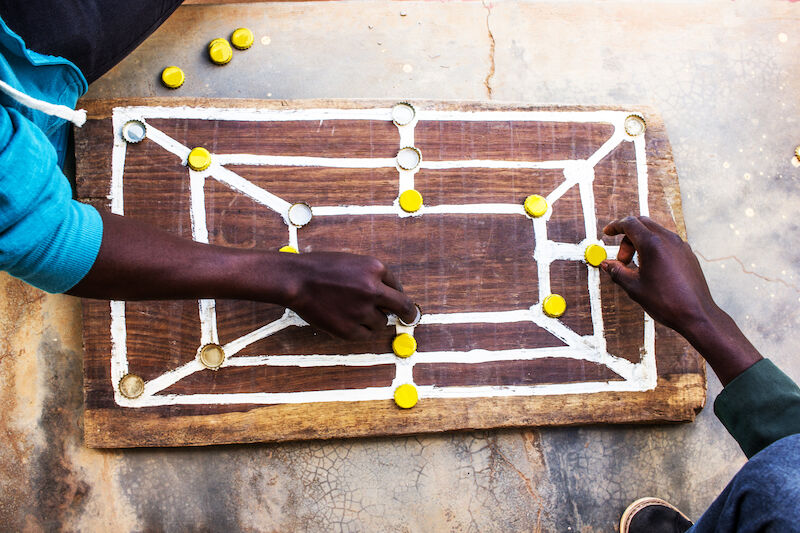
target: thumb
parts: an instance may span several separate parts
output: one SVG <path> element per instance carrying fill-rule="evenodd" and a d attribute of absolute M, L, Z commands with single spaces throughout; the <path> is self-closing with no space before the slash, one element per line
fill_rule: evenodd
<path fill-rule="evenodd" d="M 639 275 L 638 271 L 627 266 L 622 262 L 615 260 L 608 260 L 602 262 L 600 266 L 604 271 L 608 273 L 612 280 L 623 288 L 628 294 L 633 294 L 637 292 L 639 284 Z"/>

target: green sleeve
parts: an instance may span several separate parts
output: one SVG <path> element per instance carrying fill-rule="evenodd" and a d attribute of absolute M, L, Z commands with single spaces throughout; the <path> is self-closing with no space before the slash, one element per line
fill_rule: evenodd
<path fill-rule="evenodd" d="M 763 359 L 753 365 L 729 383 L 715 401 L 714 406 L 715 413 L 749 458 L 779 439 L 791 435 L 800 433 L 800 388 L 768 359 Z"/>

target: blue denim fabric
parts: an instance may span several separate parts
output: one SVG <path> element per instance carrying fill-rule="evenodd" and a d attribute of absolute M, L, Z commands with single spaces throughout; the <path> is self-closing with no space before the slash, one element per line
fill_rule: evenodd
<path fill-rule="evenodd" d="M 693 533 L 770 532 L 781 533 L 800 532 L 800 434 L 796 434 L 781 439 L 753 456 L 689 531 Z"/>

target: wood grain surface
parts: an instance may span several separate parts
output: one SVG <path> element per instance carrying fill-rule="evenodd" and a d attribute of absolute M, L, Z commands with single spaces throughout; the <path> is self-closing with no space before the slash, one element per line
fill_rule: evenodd
<path fill-rule="evenodd" d="M 400 410 L 392 400 L 287 404 L 177 405 L 131 408 L 115 403 L 110 364 L 111 345 L 109 301 L 84 300 L 85 440 L 91 447 L 172 446 L 399 434 L 497 427 L 692 420 L 705 401 L 705 368 L 699 356 L 675 332 L 656 325 L 657 387 L 652 391 L 481 398 L 424 398 L 411 410 Z M 531 221 L 522 216 L 430 214 L 402 219 L 395 215 L 319 216 L 299 231 L 300 252 L 332 250 L 374 255 L 390 266 L 425 313 L 486 312 L 528 308 L 539 300 Z M 154 119 L 146 121 L 186 147 L 205 146 L 213 153 L 375 158 L 393 158 L 398 149 L 398 131 L 391 121 L 357 120 L 258 122 L 216 120 Z M 419 121 L 414 138 L 426 161 L 486 159 L 529 161 L 586 159 L 613 134 L 613 127 L 603 123 Z M 168 100 L 83 100 L 90 119 L 76 134 L 77 182 L 80 198 L 101 208 L 109 207 L 113 108 L 131 105 L 292 109 L 321 108 L 358 109 L 390 106 L 393 102 L 353 101 Z M 394 363 L 371 366 L 294 367 L 290 366 L 224 367 L 218 371 L 198 371 L 163 390 L 160 394 L 326 391 L 390 386 L 395 375 Z M 390 205 L 398 194 L 398 170 L 229 165 L 231 170 L 291 203 L 305 201 L 312 205 Z M 147 139 L 127 148 L 123 188 L 125 216 L 141 219 L 189 239 L 192 235 L 188 171 L 179 158 Z M 163 302 L 127 302 L 125 308 L 129 371 L 148 381 L 195 359 L 201 341 L 197 300 Z M 561 357 L 550 357 L 529 361 L 416 363 L 412 375 L 417 385 L 456 386 L 507 386 L 619 381 L 621 377 L 604 365 Z M 547 194 L 563 181 L 562 170 L 458 168 L 419 171 L 414 180 L 427 205 L 478 203 L 522 203 L 528 194 Z M 209 179 L 204 190 L 209 243 L 271 251 L 287 244 L 288 230 L 280 216 L 222 183 Z M 561 346 L 565 343 L 532 322 L 421 325 L 415 333 L 421 351 L 511 350 Z M 646 116 L 650 214 L 654 219 L 684 236 L 678 181 L 664 125 L 656 112 L 640 105 L 628 107 Z M 617 217 L 639 213 L 634 143 L 624 142 L 596 165 L 593 189 L 598 229 Z M 306 327 L 291 327 L 246 346 L 238 356 L 389 353 L 394 327 L 367 341 L 341 341 Z M 601 275 L 600 292 L 608 353 L 639 364 L 644 336 L 644 313 L 606 275 Z M 592 334 L 586 263 L 558 260 L 551 265 L 551 288 L 566 298 L 569 310 L 560 321 L 579 335 Z M 216 302 L 217 330 L 223 344 L 279 318 L 285 310 L 266 303 L 222 300 Z M 550 240 L 576 244 L 586 238 L 580 194 L 574 186 L 556 202 L 547 229 Z M 623 108 L 537 107 L 510 104 L 414 102 L 420 109 L 578 111 Z M 618 244 L 619 238 L 602 238 L 609 245 Z"/>

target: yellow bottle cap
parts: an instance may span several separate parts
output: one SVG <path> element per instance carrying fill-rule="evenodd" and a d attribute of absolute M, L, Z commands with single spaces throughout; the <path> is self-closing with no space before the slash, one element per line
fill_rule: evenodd
<path fill-rule="evenodd" d="M 209 43 L 208 50 L 211 61 L 218 65 L 223 65 L 228 63 L 232 58 L 233 53 L 230 45 L 226 39 L 218 38 L 213 40 Z"/>
<path fill-rule="evenodd" d="M 211 155 L 209 151 L 202 147 L 197 147 L 192 149 L 187 159 L 188 166 L 195 171 L 202 171 L 207 169 L 211 163 Z"/>
<path fill-rule="evenodd" d="M 142 395 L 144 391 L 144 381 L 140 376 L 133 374 L 126 374 L 121 379 L 118 385 L 118 390 L 125 398 L 134 399 Z"/>
<path fill-rule="evenodd" d="M 402 384 L 394 391 L 394 400 L 398 406 L 404 409 L 408 409 L 414 407 L 418 401 L 418 393 L 416 387 L 410 384 Z"/>
<path fill-rule="evenodd" d="M 584 255 L 587 262 L 592 266 L 599 267 L 601 263 L 607 259 L 607 253 L 604 247 L 596 244 L 591 244 L 585 249 L 585 253 Z"/>
<path fill-rule="evenodd" d="M 415 353 L 417 348 L 417 343 L 414 337 L 407 333 L 401 333 L 395 337 L 392 343 L 392 347 L 394 352 L 398 357 L 405 358 L 409 357 Z"/>
<path fill-rule="evenodd" d="M 422 195 L 417 190 L 409 189 L 401 193 L 399 197 L 399 204 L 402 209 L 407 212 L 415 212 L 419 210 L 423 203 Z"/>
<path fill-rule="evenodd" d="M 250 48 L 254 42 L 254 36 L 251 30 L 247 28 L 238 28 L 232 33 L 231 38 L 231 42 L 234 47 L 238 49 L 243 50 Z"/>
<path fill-rule="evenodd" d="M 285 245 L 279 249 L 279 252 L 290 253 L 298 254 L 299 252 L 294 247 L 287 245 Z"/>
<path fill-rule="evenodd" d="M 554 318 L 558 318 L 562 316 L 566 309 L 566 301 L 561 295 L 555 294 L 551 294 L 545 298 L 542 305 L 544 313 L 548 316 Z"/>
<path fill-rule="evenodd" d="M 795 157 L 799 162 L 800 160 L 800 146 L 797 146 L 795 149 Z"/>
<path fill-rule="evenodd" d="M 225 353 L 221 345 L 210 343 L 201 347 L 199 354 L 199 359 L 202 365 L 211 370 L 216 370 L 220 368 L 224 362 L 225 358 Z"/>
<path fill-rule="evenodd" d="M 524 202 L 524 210 L 532 217 L 537 218 L 543 216 L 546 212 L 548 207 L 546 199 L 539 195 L 535 194 L 527 197 Z"/>
<path fill-rule="evenodd" d="M 176 89 L 183 85 L 185 78 L 183 71 L 178 66 L 168 66 L 162 71 L 161 78 L 164 85 L 169 88 Z"/>

